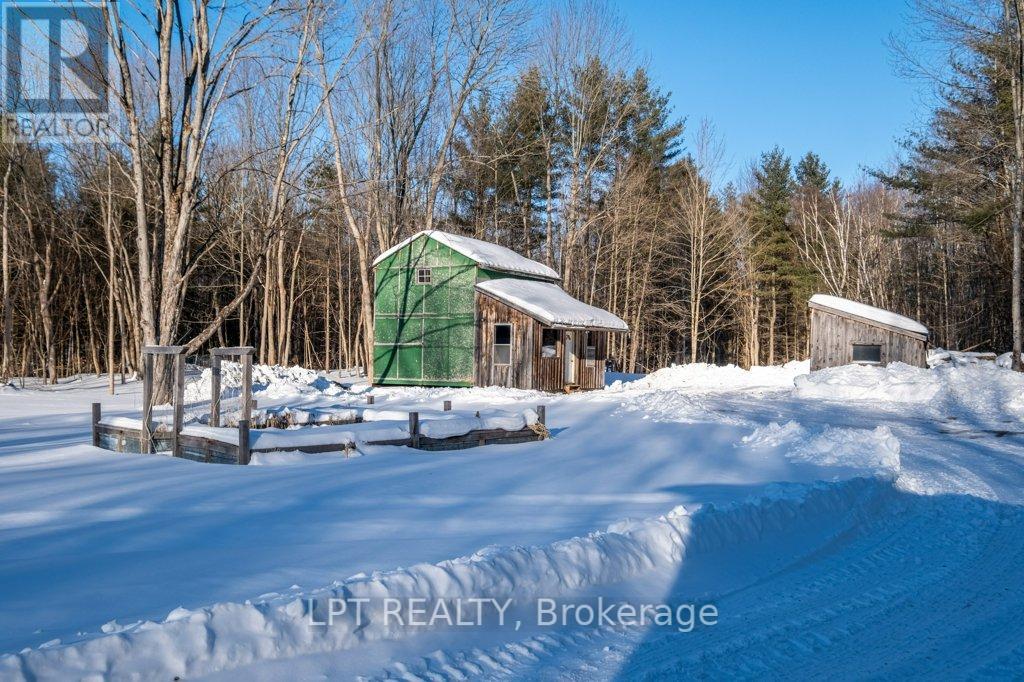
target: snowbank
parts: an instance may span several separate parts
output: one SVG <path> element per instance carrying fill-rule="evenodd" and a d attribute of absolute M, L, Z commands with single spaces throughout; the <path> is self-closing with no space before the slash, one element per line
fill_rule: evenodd
<path fill-rule="evenodd" d="M 997 366 L 1006 369 L 1012 369 L 1012 352 L 1007 352 L 1000 355 L 996 358 L 995 362 Z M 1022 359 L 1024 359 L 1024 353 L 1022 353 Z"/>
<path fill-rule="evenodd" d="M 900 471 L 900 443 L 887 426 L 879 426 L 873 430 L 826 426 L 815 433 L 792 420 L 782 425 L 775 422 L 759 427 L 741 440 L 741 444 L 754 448 L 783 447 L 785 456 L 792 461 L 803 462 L 823 467 L 834 466 L 865 470 L 880 474 L 898 475 Z"/>
<path fill-rule="evenodd" d="M 338 384 L 313 370 L 300 367 L 287 367 L 255 364 L 252 368 L 252 390 L 266 398 L 277 398 L 312 393 L 332 396 L 341 394 L 346 391 Z M 212 369 L 205 368 L 198 379 L 186 383 L 184 394 L 186 402 L 201 402 L 210 400 L 212 387 Z M 242 367 L 240 363 L 232 362 L 223 362 L 221 368 L 221 389 L 222 393 L 230 389 L 240 389 L 242 382 Z"/>
<path fill-rule="evenodd" d="M 270 466 L 316 464 L 339 461 L 338 453 L 306 453 L 299 451 L 286 451 L 282 452 L 261 452 L 253 453 L 249 466 Z M 361 456 L 358 451 L 353 450 L 345 454 L 346 459 Z"/>
<path fill-rule="evenodd" d="M 997 357 L 995 353 L 987 352 L 972 352 L 947 350 L 940 348 L 933 348 L 928 351 L 927 361 L 928 367 L 935 367 L 946 364 L 950 364 L 958 366 L 974 365 L 984 363 L 992 363 L 997 361 Z"/>
<path fill-rule="evenodd" d="M 1024 419 L 1024 375 L 1003 369 L 992 362 L 941 364 L 931 370 L 895 363 L 882 367 L 851 365 L 821 370 L 796 379 L 794 395 L 806 399 L 841 401 L 869 401 L 878 406 L 927 403 L 933 414 L 960 419 L 970 418 L 975 425 L 1000 423 L 1005 429 L 1007 420 Z"/>
<path fill-rule="evenodd" d="M 754 431 L 741 439 L 740 444 L 755 448 L 777 447 L 803 437 L 806 431 L 800 424 L 792 420 L 782 425 L 776 422 L 772 422 L 766 425 L 757 427 Z"/>
<path fill-rule="evenodd" d="M 102 417 L 99 423 L 102 425 L 118 428 L 132 429 L 141 430 L 142 426 L 142 420 L 143 419 L 117 416 Z"/>
<path fill-rule="evenodd" d="M 841 400 L 868 400 L 917 403 L 933 400 L 942 388 L 941 381 L 937 373 L 900 363 L 893 363 L 885 367 L 858 365 L 848 365 L 820 370 L 795 379 L 795 395 L 802 398 Z"/>
<path fill-rule="evenodd" d="M 162 623 L 148 622 L 105 628 L 109 632 L 69 645 L 55 644 L 0 657 L 0 677 L 11 680 L 104 678 L 167 679 L 176 676 L 193 677 L 258 661 L 353 648 L 365 642 L 403 637 L 420 628 L 403 626 L 395 619 L 380 618 L 381 598 L 420 598 L 434 602 L 459 598 L 513 599 L 519 602 L 571 592 L 582 588 L 620 582 L 653 569 L 672 568 L 693 554 L 753 542 L 768 533 L 782 531 L 801 521 L 817 521 L 825 517 L 850 520 L 850 509 L 865 509 L 894 492 L 892 482 L 876 478 L 859 478 L 840 483 L 785 486 L 762 498 L 718 508 L 709 505 L 691 514 L 681 506 L 658 518 L 613 524 L 608 530 L 536 547 L 489 547 L 467 557 L 353 578 L 301 597 L 254 603 L 222 603 L 196 610 L 175 608 Z M 311 625 L 311 617 L 325 621 L 329 599 L 367 599 L 361 624 L 356 622 L 353 608 L 329 627 Z"/>
<path fill-rule="evenodd" d="M 418 410 L 421 435 L 433 438 L 443 438 L 464 435 L 474 430 L 487 429 L 501 429 L 509 431 L 517 431 L 537 423 L 538 417 L 534 410 L 528 409 L 516 412 L 497 410 L 485 410 L 477 412 L 461 411 Z M 393 421 L 407 424 L 409 410 L 400 410 L 377 408 L 368 408 L 363 411 L 363 422 Z"/>
<path fill-rule="evenodd" d="M 250 431 L 250 448 L 254 450 L 261 449 L 276 449 L 299 448 L 305 446 L 337 445 L 340 450 L 355 444 L 358 439 L 351 425 L 341 426 L 324 425 L 325 426 L 282 429 L 276 428 L 254 429 Z M 229 427 L 215 427 L 190 425 L 182 428 L 182 434 L 238 445 L 238 429 Z M 369 435 L 380 435 L 382 440 L 407 438 L 407 430 L 393 427 L 368 430 L 358 434 L 364 439 Z"/>
<path fill-rule="evenodd" d="M 519 413 L 494 411 L 481 412 L 479 417 L 462 417 L 451 419 L 442 419 L 425 421 L 420 424 L 420 433 L 424 436 L 431 438 L 446 438 L 464 435 L 472 431 L 498 429 L 509 431 L 518 431 L 538 423 L 538 414 L 530 408 Z"/>
<path fill-rule="evenodd" d="M 746 370 L 734 365 L 719 366 L 703 363 L 676 365 L 656 371 L 642 378 L 627 382 L 617 381 L 606 387 L 606 391 L 636 391 L 690 389 L 702 391 L 730 390 L 752 388 L 791 388 L 795 378 L 805 374 L 809 371 L 809 361 L 793 361 L 781 366 L 756 366 Z"/>
<path fill-rule="evenodd" d="M 294 425 L 343 424 L 355 422 L 363 408 L 340 404 L 306 407 L 277 406 L 258 410 L 254 413 L 254 422 L 259 424 Z"/>

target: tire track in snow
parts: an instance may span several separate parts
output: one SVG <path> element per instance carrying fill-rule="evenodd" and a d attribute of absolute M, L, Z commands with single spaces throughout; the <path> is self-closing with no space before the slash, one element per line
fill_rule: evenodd
<path fill-rule="evenodd" d="M 719 626 L 689 634 L 601 629 L 529 637 L 487 650 L 441 651 L 407 664 L 395 664 L 382 671 L 380 679 L 657 679 L 687 677 L 732 678 L 771 678 L 840 675 L 903 677 L 933 673 L 955 677 L 1020 674 L 1024 660 L 1024 628 L 1018 616 L 1024 605 L 1024 587 L 1020 586 L 1020 567 L 1024 561 L 1024 510 L 1007 505 L 956 496 L 925 497 L 903 494 L 865 513 L 857 524 L 808 555 L 741 588 L 722 594 L 715 601 L 722 616 Z M 495 660 L 494 668 L 482 663 Z"/>

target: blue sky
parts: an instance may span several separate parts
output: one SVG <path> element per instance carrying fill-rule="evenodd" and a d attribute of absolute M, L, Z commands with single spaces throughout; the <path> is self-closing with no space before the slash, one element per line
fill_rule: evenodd
<path fill-rule="evenodd" d="M 738 177 L 753 158 L 777 144 L 795 158 L 810 150 L 816 151 L 845 183 L 861 176 L 860 166 L 882 166 L 894 158 L 898 139 L 927 116 L 920 84 L 896 74 L 892 52 L 886 43 L 889 34 L 907 34 L 913 13 L 903 0 L 676 0 L 615 0 L 631 29 L 638 55 L 648 62 L 654 81 L 664 90 L 671 91 L 675 115 L 685 117 L 692 132 L 703 118 L 711 119 L 725 144 L 730 179 Z"/>

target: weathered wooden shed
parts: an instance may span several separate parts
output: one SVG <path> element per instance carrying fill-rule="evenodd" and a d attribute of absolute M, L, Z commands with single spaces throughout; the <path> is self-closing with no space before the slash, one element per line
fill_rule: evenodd
<path fill-rule="evenodd" d="M 609 334 L 628 331 L 627 325 L 614 314 L 576 300 L 560 288 L 558 274 L 551 268 L 495 244 L 435 230 L 420 232 L 381 254 L 375 261 L 375 287 L 373 383 L 380 385 L 471 386 L 498 386 L 555 391 L 571 388 L 590 389 L 603 387 Z"/>
<path fill-rule="evenodd" d="M 929 331 L 924 325 L 907 317 L 876 307 L 836 296 L 816 294 L 809 301 L 811 316 L 811 370 L 850 364 L 886 365 L 892 362 L 900 362 L 919 367 L 926 367 Z"/>

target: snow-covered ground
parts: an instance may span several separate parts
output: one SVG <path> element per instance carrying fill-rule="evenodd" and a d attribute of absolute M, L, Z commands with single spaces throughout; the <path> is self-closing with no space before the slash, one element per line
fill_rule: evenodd
<path fill-rule="evenodd" d="M 451 399 L 456 410 L 522 413 L 544 403 L 551 440 L 450 452 L 423 452 L 395 447 L 365 447 L 362 456 L 279 454 L 245 467 L 202 464 L 156 455 L 119 455 L 88 446 L 89 402 L 103 400 L 105 415 L 130 417 L 139 409 L 139 385 L 130 382 L 109 398 L 100 379 L 73 380 L 56 387 L 0 388 L 0 653 L 0 679 L 204 677 L 227 680 L 406 678 L 618 679 L 680 677 L 783 677 L 1020 676 L 1024 670 L 1024 510 L 1024 378 L 991 362 L 963 362 L 922 370 L 904 366 L 835 368 L 808 375 L 806 362 L 751 370 L 696 365 L 668 368 L 646 377 L 622 376 L 604 391 L 564 396 L 499 389 L 374 389 L 375 409 L 426 412 Z M 386 620 L 370 606 L 370 619 L 341 618 L 330 627 L 312 625 L 332 598 L 512 599 L 509 622 L 427 628 Z M 606 598 L 621 603 L 714 604 L 718 621 L 685 633 L 674 627 L 536 623 L 534 608 L 545 597 L 573 605 Z M 307 371 L 258 369 L 258 406 L 311 409 L 365 399 L 367 385 L 345 388 Z M 208 389 L 200 375 L 191 389 L 199 401 Z"/>

